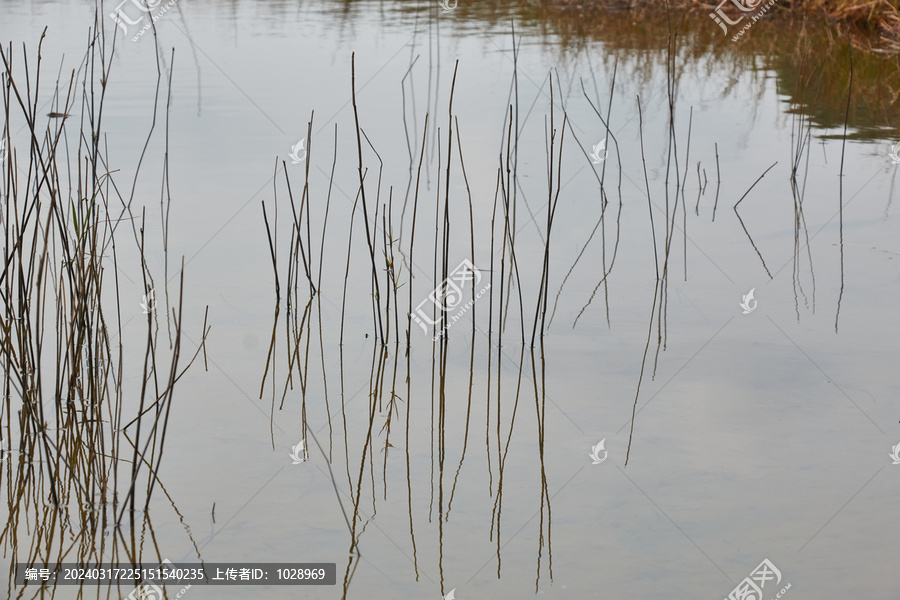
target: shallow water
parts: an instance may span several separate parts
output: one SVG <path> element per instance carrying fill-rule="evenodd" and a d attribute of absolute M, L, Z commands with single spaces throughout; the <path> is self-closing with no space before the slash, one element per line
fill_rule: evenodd
<path fill-rule="evenodd" d="M 183 521 L 163 494 L 155 494 L 150 513 L 160 553 L 176 562 L 238 562 L 336 562 L 336 587 L 191 587 L 188 598 L 427 597 L 489 598 L 623 596 L 639 598 L 724 598 L 766 557 L 781 571 L 782 580 L 763 589 L 769 599 L 790 582 L 786 596 L 896 599 L 900 590 L 891 548 L 899 524 L 900 468 L 888 455 L 900 439 L 900 319 L 892 308 L 900 294 L 900 230 L 893 201 L 897 167 L 889 158 L 897 113 L 874 100 L 854 100 L 844 143 L 845 91 L 826 90 L 800 107 L 791 36 L 782 32 L 783 53 L 757 54 L 706 40 L 718 27 L 700 14 L 682 25 L 674 112 L 679 175 L 688 183 L 677 195 L 674 160 L 666 182 L 669 151 L 665 28 L 618 15 L 622 36 L 578 38 L 511 8 L 462 4 L 445 15 L 437 5 L 408 3 L 209 3 L 181 0 L 158 22 L 162 91 L 173 68 L 168 144 L 172 195 L 168 252 L 171 295 L 181 255 L 185 260 L 186 344 L 193 353 L 204 307 L 209 306 L 208 367 L 189 370 L 176 390 L 161 478 Z M 360 125 L 385 164 L 377 203 L 378 159 L 362 138 L 370 221 L 381 255 L 383 210 L 389 210 L 397 248 L 408 249 L 414 200 L 405 198 L 429 112 L 413 259 L 400 270 L 400 314 L 405 315 L 411 267 L 414 307 L 434 289 L 435 205 L 445 194 L 449 93 L 458 59 L 452 109 L 465 163 L 464 179 L 453 124 L 448 268 L 470 256 L 467 184 L 471 191 L 475 263 L 496 293 L 513 293 L 502 342 L 498 348 L 498 296 L 487 296 L 449 330 L 442 420 L 430 337 L 412 324 L 409 362 L 394 333 L 383 351 L 373 321 L 365 228 L 357 207 L 341 346 L 341 317 L 349 223 L 359 181 L 351 83 L 353 51 Z M 104 116 L 116 180 L 130 183 L 151 125 L 157 68 L 153 37 L 118 38 Z M 284 169 L 299 207 L 305 165 L 291 163 L 290 148 L 307 139 L 313 270 L 317 273 L 336 126 L 338 143 L 319 287 L 299 340 L 289 341 L 286 279 L 291 219 Z M 34 44 L 48 25 L 42 56 L 47 73 L 75 69 L 94 13 L 89 4 L 44 1 L 0 4 L 4 45 Z M 516 104 L 510 17 L 516 17 L 519 146 L 515 250 L 521 285 L 500 281 L 501 210 L 492 251 L 491 220 L 510 103 Z M 554 164 L 562 169 L 551 237 L 548 320 L 561 285 L 601 216 L 600 176 L 609 200 L 603 225 L 565 282 L 543 343 L 530 347 L 551 197 L 548 167 L 552 72 Z M 133 206 L 146 207 L 150 266 L 164 280 L 158 179 L 165 148 L 160 115 L 138 183 Z M 669 259 L 664 349 L 657 354 L 654 239 L 662 262 L 667 210 L 675 215 Z M 797 231 L 790 167 L 800 114 L 811 114 L 812 136 L 797 170 L 805 220 Z M 121 264 L 125 330 L 143 292 L 124 248 Z M 588 156 L 607 133 L 581 89 L 605 115 L 617 55 L 608 159 L 595 165 Z M 276 230 L 282 298 L 276 319 L 274 279 L 260 202 Z M 307 437 L 309 460 L 294 466 L 288 454 L 301 438 L 303 414 L 325 454 Z M 358 558 L 348 567 L 354 502 L 358 497 Z M 498 443 L 504 453 L 499 546 L 497 536 Z M 767 39 L 780 24 L 760 22 L 745 37 Z M 303 314 L 308 289 L 300 266 L 299 301 L 289 318 Z M 868 73 L 897 64 L 883 57 L 854 83 L 865 90 Z M 276 358 L 260 393 L 274 326 Z M 586 306 L 615 251 L 607 286 Z M 603 439 L 608 459 L 593 465 L 589 453 Z M 752 288 L 757 306 L 747 315 L 739 303 Z M 289 342 L 299 344 L 288 390 Z M 388 440 L 384 425 L 394 390 L 397 397 Z M 75 597 L 77 588 L 57 586 L 56 598 Z M 19 532 L 17 552 L 27 556 L 27 532 Z M 628 466 L 625 461 L 639 382 Z M 823 63 L 840 63 L 840 46 Z M 100 597 L 127 596 L 103 587 Z"/>

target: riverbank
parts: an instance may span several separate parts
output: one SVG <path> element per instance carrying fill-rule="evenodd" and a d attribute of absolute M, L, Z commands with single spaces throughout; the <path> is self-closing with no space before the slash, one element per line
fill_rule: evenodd
<path fill-rule="evenodd" d="M 767 12 L 765 18 L 799 19 L 809 21 L 824 20 L 837 29 L 844 31 L 848 29 L 855 46 L 877 52 L 900 53 L 900 2 L 896 0 L 778 0 Z M 639 12 L 644 13 L 660 13 L 665 11 L 667 6 L 672 10 L 685 11 L 700 14 L 714 14 L 718 8 L 736 18 L 741 16 L 740 10 L 732 4 L 741 0 L 727 0 L 723 3 L 694 0 L 670 0 L 666 3 L 658 0 L 542 0 L 542 4 L 589 12 L 594 10 Z M 761 0 L 746 0 L 743 4 L 750 15 L 764 4 Z"/>

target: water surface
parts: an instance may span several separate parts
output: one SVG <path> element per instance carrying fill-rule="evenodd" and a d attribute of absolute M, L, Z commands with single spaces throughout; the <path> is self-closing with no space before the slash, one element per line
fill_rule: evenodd
<path fill-rule="evenodd" d="M 900 468 L 887 456 L 900 439 L 898 391 L 900 252 L 891 149 L 896 137 L 896 57 L 854 56 L 854 90 L 847 110 L 848 47 L 814 27 L 801 39 L 798 24 L 762 21 L 734 45 L 705 16 L 678 17 L 674 86 L 675 150 L 670 146 L 666 20 L 623 13 L 567 19 L 489 3 L 462 4 L 445 14 L 435 2 L 205 2 L 181 0 L 157 23 L 159 39 L 118 37 L 104 111 L 111 166 L 128 190 L 150 129 L 160 66 L 162 100 L 171 68 L 168 153 L 172 199 L 168 238 L 169 282 L 185 256 L 185 313 L 198 320 L 209 305 L 208 369 L 192 368 L 178 384 L 161 477 L 169 497 L 157 493 L 151 507 L 154 543 L 173 562 L 336 562 L 336 587 L 191 587 L 189 598 L 437 598 L 453 589 L 457 598 L 586 597 L 723 598 L 766 557 L 780 569 L 790 596 L 895 599 L 900 591 L 890 549 L 897 530 Z M 470 256 L 469 191 L 472 203 L 474 261 L 495 290 L 451 327 L 442 379 L 436 345 L 413 322 L 408 363 L 406 337 L 409 285 L 414 308 L 435 288 L 434 255 L 449 189 L 449 269 Z M 94 11 L 90 4 L 48 1 L 2 4 L 4 43 L 32 48 L 46 25 L 44 69 L 65 74 L 77 66 Z M 372 314 L 371 263 L 356 195 L 360 179 L 350 75 L 354 59 L 359 123 L 376 152 L 362 139 L 369 217 L 382 279 L 384 210 L 389 212 L 399 274 L 400 345 L 390 311 L 390 337 L 382 348 Z M 299 209 L 306 164 L 292 164 L 288 153 L 303 138 L 309 153 L 310 254 L 318 290 L 311 305 L 303 269 L 289 309 L 287 285 L 292 217 L 285 172 Z M 146 207 L 149 266 L 164 280 L 158 183 L 166 144 L 159 115 L 133 197 L 133 210 Z M 519 279 L 509 283 L 509 248 L 500 278 L 503 210 L 494 206 L 501 160 L 504 187 L 510 104 L 518 137 L 513 230 Z M 559 187 L 551 238 L 546 336 L 530 347 L 550 204 Z M 124 311 L 140 316 L 141 285 L 124 249 L 120 264 Z M 274 275 L 261 206 L 264 200 L 276 241 L 282 297 L 276 314 Z M 309 460 L 294 466 L 288 454 L 302 436 L 304 419 L 325 453 L 308 436 Z M 589 155 L 608 132 L 590 104 L 610 123 L 609 157 L 594 164 Z M 409 259 L 416 173 L 424 136 L 413 259 Z M 657 272 L 671 228 L 666 286 L 657 289 Z M 30 556 L 25 529 L 5 556 Z M 445 189 L 448 131 L 453 130 L 450 187 Z M 603 439 L 608 459 L 592 465 L 591 448 Z M 739 303 L 752 288 L 757 308 L 745 315 Z M 554 176 L 547 181 L 552 111 Z M 345 271 L 351 214 L 354 221 L 349 270 Z M 356 555 L 342 508 L 356 528 Z M 75 597 L 76 588 L 59 586 L 55 597 Z M 497 314 L 509 304 L 501 340 Z M 100 588 L 102 598 L 128 594 Z M 797 196 L 790 184 L 796 160 Z"/>

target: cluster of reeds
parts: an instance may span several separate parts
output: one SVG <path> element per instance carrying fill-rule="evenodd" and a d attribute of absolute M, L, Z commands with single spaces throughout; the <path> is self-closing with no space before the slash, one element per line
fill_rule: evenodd
<path fill-rule="evenodd" d="M 567 281 L 583 257 L 598 256 L 603 272 L 578 317 L 601 292 L 609 322 L 609 280 L 618 250 L 622 204 L 622 159 L 617 138 L 609 126 L 615 89 L 615 64 L 606 102 L 598 91 L 592 99 L 582 81 L 582 90 L 606 133 L 615 160 L 593 165 L 560 103 L 558 76 L 549 73 L 549 113 L 545 121 L 546 188 L 544 222 L 534 221 L 541 241 L 541 259 L 520 263 L 518 237 L 521 233 L 521 206 L 518 164 L 521 132 L 516 42 L 513 34 L 513 74 L 503 123 L 490 224 L 476 223 L 463 150 L 464 140 L 453 106 L 458 63 L 451 79 L 445 126 L 434 126 L 431 98 L 418 139 L 419 122 L 406 129 L 409 148 L 409 180 L 402 208 L 395 213 L 392 190 L 382 199 L 383 161 L 364 128 L 356 97 L 355 60 L 351 72 L 355 138 L 356 187 L 350 221 L 339 230 L 348 231 L 338 344 L 340 401 L 337 406 L 343 426 L 347 492 L 341 493 L 332 470 L 338 502 L 349 496 L 351 507 L 345 513 L 352 543 L 344 583 L 346 591 L 358 558 L 358 538 L 375 512 L 375 452 L 380 445 L 383 498 L 387 498 L 387 467 L 393 427 L 405 408 L 405 448 L 412 559 L 418 574 L 409 440 L 414 348 L 422 348 L 419 339 L 431 339 L 430 393 L 432 465 L 429 516 L 436 510 L 441 541 L 472 431 L 471 418 L 482 411 L 492 510 L 491 540 L 495 541 L 499 575 L 504 476 L 514 431 L 523 418 L 529 379 L 532 384 L 541 489 L 539 558 L 550 545 L 550 489 L 544 465 L 544 428 L 547 404 L 544 340 Z M 276 186 L 274 210 L 261 206 L 273 263 L 276 298 L 275 318 L 260 398 L 265 394 L 267 377 L 272 376 L 272 408 L 283 409 L 289 391 L 300 385 L 300 431 L 310 436 L 331 470 L 333 457 L 331 408 L 329 404 L 322 319 L 322 264 L 338 148 L 337 124 L 327 198 L 313 204 L 326 207 L 314 220 L 310 215 L 309 171 L 316 142 L 309 137 L 303 193 L 295 203 L 285 162 L 281 164 L 292 213 L 286 275 L 279 265 Z M 344 325 L 348 289 L 368 291 L 371 299 L 371 359 L 367 434 L 359 451 L 357 468 L 351 467 L 344 385 Z M 551 259 L 554 224 L 561 201 L 563 177 L 572 159 L 590 164 L 596 181 L 600 216 L 551 300 Z M 651 325 L 658 328 L 657 356 L 664 346 L 667 285 L 678 210 L 686 220 L 684 190 L 690 169 L 690 128 L 687 133 L 688 152 L 680 151 L 675 139 L 675 39 L 669 46 L 669 162 L 674 192 L 666 178 L 665 234 L 658 252 L 656 229 L 651 230 L 656 256 L 657 295 L 653 299 Z M 487 292 L 476 304 L 474 284 L 462 292 L 471 297 L 470 328 L 450 330 L 443 325 L 448 315 L 437 301 L 430 305 L 430 338 L 423 337 L 412 313 L 429 292 L 442 301 L 456 293 L 446 284 L 454 266 L 449 257 L 462 251 L 483 275 Z M 450 490 L 444 490 L 448 469 L 448 346 L 450 336 L 468 339 L 469 363 L 464 433 Z M 320 368 L 328 422 L 317 429 L 307 420 L 307 385 Z M 280 383 L 275 378 L 280 301 L 287 280 L 287 371 Z M 477 338 L 487 346 L 484 406 L 478 412 L 474 363 Z M 364 280 L 350 281 L 350 268 L 355 240 L 360 240 L 357 260 L 365 262 Z M 476 257 L 475 227 L 491 234 L 488 258 Z M 618 171 L 616 202 L 611 202 L 607 193 L 607 168 Z M 309 363 L 316 315 L 321 366 Z M 564 154 L 566 136 L 572 135 L 583 156 L 572 158 Z M 698 196 L 706 190 L 706 172 L 697 161 Z M 423 181 L 435 182 L 432 201 L 423 200 Z M 362 502 L 367 480 L 372 487 L 370 515 Z M 452 177 L 460 177 L 465 193 L 451 192 Z M 328 426 L 328 446 L 315 435 Z M 509 361 L 515 365 L 512 386 L 502 383 L 509 379 Z M 378 165 L 377 178 L 368 169 L 372 158 Z M 417 228 L 427 227 L 424 243 L 417 236 Z M 430 266 L 419 267 L 423 248 Z M 379 416 L 384 439 L 376 443 Z M 653 227 L 655 210 L 647 192 Z M 405 361 L 405 381 L 397 372 Z M 311 248 L 318 248 L 318 260 L 313 260 Z M 311 118 L 306 135 L 313 135 Z"/>
<path fill-rule="evenodd" d="M 504 124 L 491 223 L 492 237 L 489 264 L 476 259 L 473 202 L 466 173 L 462 137 L 453 107 L 457 65 L 451 82 L 445 127 L 436 127 L 430 109 L 421 125 L 413 116 L 412 132 L 422 130 L 418 139 L 406 128 L 409 147 L 409 180 L 402 208 L 395 209 L 392 189 L 385 198 L 382 189 L 383 160 L 365 130 L 357 102 L 355 60 L 351 72 L 357 187 L 347 231 L 347 248 L 340 304 L 340 408 L 345 442 L 344 463 L 352 508 L 345 512 L 352 541 L 344 584 L 346 593 L 358 555 L 357 543 L 367 519 L 362 503 L 366 473 L 373 477 L 378 416 L 382 416 L 380 449 L 383 476 L 386 472 L 391 448 L 392 425 L 405 413 L 406 470 L 410 473 L 409 424 L 412 371 L 411 348 L 419 344 L 420 326 L 412 321 L 415 306 L 432 291 L 439 302 L 462 303 L 446 281 L 455 267 L 450 258 L 463 244 L 468 261 L 478 269 L 487 293 L 476 303 L 474 279 L 463 293 L 469 298 L 471 327 L 451 330 L 471 339 L 466 429 L 452 488 L 445 493 L 447 430 L 447 347 L 450 335 L 438 303 L 430 306 L 431 343 L 431 398 L 433 465 L 429 515 L 436 509 L 441 539 L 470 435 L 468 424 L 473 413 L 476 312 L 488 311 L 488 372 L 493 368 L 495 380 L 488 382 L 486 438 L 492 467 L 495 531 L 499 559 L 502 473 L 519 403 L 526 346 L 541 345 L 548 319 L 550 233 L 559 196 L 565 114 L 558 126 L 553 106 L 548 133 L 549 191 L 543 260 L 538 267 L 533 321 L 527 317 L 516 253 L 516 215 L 519 101 L 510 104 Z M 281 410 L 288 392 L 299 381 L 302 432 L 311 437 L 332 469 L 332 423 L 326 384 L 324 401 L 329 415 L 327 447 L 321 443 L 306 418 L 307 384 L 312 376 L 309 353 L 317 313 L 322 382 L 327 382 L 321 311 L 323 255 L 338 147 L 335 125 L 331 178 L 322 216 L 311 225 L 308 184 L 310 163 L 316 144 L 310 139 L 305 167 L 305 182 L 300 202 L 295 202 L 287 172 L 284 177 L 292 211 L 287 273 L 280 272 L 277 248 L 277 187 L 273 211 L 262 205 L 275 275 L 276 299 L 282 298 L 281 281 L 287 281 L 287 371 L 282 388 L 274 381 L 280 302 L 276 302 L 275 319 L 261 397 L 267 376 L 273 374 L 273 410 L 279 386 Z M 371 299 L 372 366 L 369 389 L 368 433 L 361 449 L 359 469 L 352 469 L 347 438 L 343 357 L 348 290 L 368 292 Z M 501 435 L 500 369 L 501 349 L 513 295 L 516 337 L 521 341 L 520 366 L 508 434 Z M 350 270 L 355 240 L 364 240 L 365 280 L 351 281 Z M 451 194 L 451 177 L 461 176 L 466 192 L 461 199 Z M 423 200 L 424 180 L 436 179 L 432 201 Z M 411 484 L 409 482 L 410 530 L 416 563 Z M 542 510 L 549 510 L 549 494 L 544 477 Z M 539 421 L 544 420 L 541 395 L 535 386 Z M 430 267 L 419 268 L 423 247 Z M 368 166 L 371 159 L 378 163 L 377 178 Z M 320 240 L 313 240 L 310 231 L 322 231 Z M 312 258 L 313 247 L 318 247 L 318 261 Z M 405 362 L 405 379 L 398 377 Z M 387 497 L 386 476 L 382 496 Z M 420 238 L 432 241 L 430 249 Z M 412 78 L 413 59 L 407 76 Z M 312 117 L 307 132 L 312 135 Z"/>
<path fill-rule="evenodd" d="M 131 199 L 113 179 L 114 160 L 107 153 L 103 121 L 104 98 L 112 67 L 113 41 L 105 37 L 101 12 L 97 12 L 83 61 L 58 81 L 52 95 L 44 96 L 42 37 L 35 51 L 0 48 L 5 153 L 0 190 L 3 260 L 0 277 L 0 359 L 3 390 L 0 429 L 4 447 L 0 469 L 9 515 L 0 535 L 7 560 L 41 566 L 47 562 L 126 563 L 140 561 L 150 524 L 147 510 L 154 491 L 163 486 L 158 477 L 173 406 L 175 384 L 205 346 L 207 328 L 204 321 L 198 349 L 186 363 L 182 354 L 182 314 L 183 272 L 170 308 L 166 281 L 155 280 L 145 260 L 145 214 L 132 215 Z M 123 297 L 119 278 L 140 279 L 145 297 Z M 169 326 L 169 345 L 158 340 L 160 321 Z M 165 176 L 162 184 L 163 216 L 169 202 Z M 136 521 L 145 529 L 135 533 Z"/>
<path fill-rule="evenodd" d="M 609 284 L 618 253 L 622 207 L 622 158 L 618 139 L 610 126 L 620 56 L 614 53 L 607 64 L 612 75 L 607 97 L 580 85 L 605 135 L 603 147 L 610 143 L 609 158 L 598 167 L 569 121 L 557 75 L 547 74 L 549 109 L 544 121 L 546 184 L 540 221 L 522 196 L 527 194 L 518 170 L 523 125 L 519 115 L 518 46 L 513 32 L 513 74 L 502 126 L 489 224 L 476 222 L 463 149 L 466 140 L 452 106 L 459 64 L 454 65 L 446 111 L 437 111 L 437 78 L 429 71 L 429 98 L 421 133 L 415 115 L 408 127 L 406 93 L 418 56 L 413 59 L 403 80 L 404 127 L 409 150 L 408 179 L 401 209 L 394 211 L 393 187 L 382 200 L 384 162 L 366 132 L 356 96 L 355 61 L 351 68 L 355 142 L 355 196 L 347 234 L 339 339 L 340 399 L 347 490 L 342 494 L 332 470 L 337 500 L 349 498 L 350 509 L 344 511 L 352 541 L 344 581 L 345 597 L 358 559 L 358 538 L 377 511 L 374 457 L 381 451 L 382 498 L 387 499 L 387 478 L 392 429 L 403 423 L 412 561 L 418 578 L 409 428 L 411 404 L 430 401 L 413 387 L 411 379 L 430 377 L 431 470 L 428 518 L 437 513 L 439 548 L 443 548 L 443 524 L 449 517 L 460 473 L 478 412 L 482 414 L 490 496 L 493 502 L 490 536 L 496 544 L 497 576 L 501 566 L 501 519 L 507 462 L 515 428 L 522 426 L 529 379 L 532 384 L 537 457 L 534 464 L 541 481 L 537 590 L 544 547 L 550 551 L 550 488 L 544 462 L 544 431 L 548 398 L 544 341 L 567 283 L 585 256 L 603 268 L 597 282 L 572 323 L 573 328 L 598 295 L 604 300 L 609 325 Z M 665 58 L 667 87 L 665 181 L 652 187 L 644 150 L 644 106 L 640 94 L 636 99 L 644 188 L 654 260 L 645 275 L 655 284 L 632 409 L 626 466 L 629 458 L 645 372 L 655 378 L 661 352 L 667 348 L 669 280 L 678 269 L 688 278 L 688 203 L 697 217 L 710 180 L 715 176 L 716 190 L 703 207 L 715 222 L 722 180 L 718 144 L 691 152 L 692 112 L 677 108 L 685 44 L 673 22 L 668 24 L 660 54 Z M 323 259 L 329 207 L 339 151 L 336 124 L 330 180 L 322 219 L 310 219 L 309 176 L 313 144 L 310 138 L 303 193 L 297 210 L 291 193 L 292 218 L 288 263 L 287 373 L 280 388 L 275 385 L 276 342 L 280 302 L 276 307 L 269 357 L 259 396 L 271 371 L 273 412 L 280 393 L 279 410 L 298 379 L 301 396 L 300 431 L 311 436 L 331 471 L 333 447 L 321 311 Z M 366 436 L 351 463 L 344 381 L 344 326 L 348 290 L 365 290 L 370 296 L 371 367 L 368 390 Z M 565 196 L 561 196 L 564 173 L 573 162 L 584 160 L 593 168 L 600 216 L 550 300 L 554 225 L 560 206 L 565 213 Z M 802 87 L 818 72 L 809 65 L 810 47 L 804 42 L 795 95 L 799 118 L 795 121 L 791 177 L 795 206 L 795 289 L 806 299 L 797 278 L 803 252 L 812 260 L 802 207 L 802 184 L 796 180 L 803 160 L 809 158 L 812 117 L 803 111 L 816 109 L 815 91 Z M 435 301 L 421 321 L 412 322 L 414 307 L 430 292 L 439 300 L 451 293 L 446 283 L 453 266 L 449 256 L 463 254 L 483 272 L 490 292 L 475 304 L 475 286 L 463 291 L 473 296 L 469 330 L 443 328 L 448 313 Z M 463 439 L 448 441 L 449 389 L 449 337 L 463 338 L 470 347 Z M 317 428 L 307 421 L 307 384 L 315 375 L 309 357 L 317 306 L 318 346 L 328 422 Z M 767 275 L 774 277 L 737 209 L 774 165 L 761 173 L 731 207 Z M 410 355 L 421 356 L 421 323 L 431 323 L 431 372 L 415 372 Z M 524 253 L 534 257 L 533 237 L 521 242 L 522 223 L 516 212 L 528 209 L 540 240 L 540 260 L 520 260 Z M 264 204 L 263 215 L 269 236 L 277 299 L 281 299 L 277 237 Z M 484 381 L 476 381 L 475 345 L 487 347 Z M 476 230 L 489 233 L 488 257 L 476 256 Z M 350 280 L 350 260 L 365 262 L 364 279 Z M 607 182 L 607 170 L 619 169 L 615 192 Z M 448 464 L 450 446 L 459 453 L 454 475 Z M 716 164 L 709 174 L 697 155 L 713 157 Z M 696 199 L 685 197 L 689 180 L 697 189 Z M 327 448 L 315 434 L 328 426 Z M 845 135 L 852 99 L 848 94 L 844 117 Z M 309 249 L 318 247 L 318 272 Z M 363 502 L 366 487 L 371 487 L 371 505 Z M 379 417 L 384 440 L 376 440 Z M 572 157 L 573 144 L 585 155 Z M 430 265 L 418 266 L 423 252 Z M 848 66 L 835 58 L 835 68 Z M 473 390 L 482 385 L 482 398 Z M 312 136 L 312 119 L 306 134 Z"/>

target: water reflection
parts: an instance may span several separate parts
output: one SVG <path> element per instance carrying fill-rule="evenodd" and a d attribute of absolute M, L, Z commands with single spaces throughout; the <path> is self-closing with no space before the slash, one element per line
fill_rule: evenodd
<path fill-rule="evenodd" d="M 178 13 L 181 23 L 203 31 L 206 16 L 217 14 L 238 29 L 239 15 L 260 14 L 259 29 L 292 40 L 291 21 L 309 12 L 346 33 L 362 28 L 406 29 L 417 36 L 393 86 L 393 95 L 356 97 L 370 77 L 352 56 L 333 105 L 349 102 L 353 110 L 330 122 L 313 110 L 291 146 L 306 137 L 302 165 L 275 159 L 259 211 L 249 222 L 258 236 L 238 239 L 242 253 L 261 247 L 272 268 L 257 260 L 242 270 L 234 254 L 222 255 L 212 268 L 238 271 L 245 289 L 259 272 L 270 275 L 264 329 L 271 332 L 264 361 L 255 356 L 229 374 L 251 381 L 268 404 L 268 445 L 275 457 L 286 458 L 278 431 L 289 431 L 308 448 L 310 470 L 323 466 L 346 529 L 341 596 L 366 588 L 357 568 L 374 558 L 365 549 L 395 546 L 409 561 L 393 569 L 445 594 L 459 583 L 444 571 L 448 561 L 473 551 L 454 534 L 461 530 L 491 542 L 493 556 L 478 569 L 509 582 L 533 567 L 535 593 L 554 581 L 553 541 L 559 541 L 558 495 L 585 467 L 550 454 L 579 438 L 608 406 L 625 406 L 623 427 L 630 428 L 624 464 L 652 469 L 655 460 L 635 460 L 663 434 L 641 412 L 665 384 L 646 390 L 659 375 L 691 363 L 666 359 L 691 333 L 678 312 L 670 323 L 670 288 L 709 273 L 729 259 L 747 255 L 746 272 L 775 281 L 780 261 L 792 262 L 795 319 L 816 311 L 816 276 L 807 221 L 822 223 L 821 209 L 804 203 L 814 136 L 831 137 L 847 121 L 847 138 L 873 139 L 895 132 L 892 99 L 895 58 L 854 54 L 853 92 L 848 116 L 849 59 L 825 31 L 771 21 L 737 45 L 720 39 L 716 28 L 682 13 L 582 12 L 484 2 L 466 3 L 441 20 L 436 3 L 321 3 L 313 5 L 199 4 Z M 713 113 L 751 128 L 766 105 L 766 79 L 774 76 L 779 97 L 791 107 L 791 164 L 773 172 L 735 163 L 733 138 Z M 104 521 L 89 511 L 69 531 L 66 549 L 97 563 L 106 548 L 121 562 L 147 559 L 147 547 L 158 549 L 149 514 L 134 510 L 127 530 L 104 537 Z M 508 63 L 490 76 L 510 81 L 494 123 L 472 83 L 457 90 L 457 76 L 479 70 L 441 49 L 440 36 L 463 39 L 485 34 Z M 26 479 L 9 497 L 32 498 L 30 522 L 44 523 L 34 539 L 48 539 L 75 515 L 47 510 L 46 491 Z M 128 499 L 137 509 L 159 483 L 197 554 L 216 534 L 198 542 L 156 473 L 162 460 L 162 440 L 144 430 L 140 440 L 151 440 L 146 497 Z M 779 172 L 781 189 L 792 194 L 792 214 L 773 212 L 760 224 L 759 197 Z M 692 87 L 711 74 L 729 78 L 717 106 L 686 105 Z M 522 54 L 538 45 L 556 61 L 530 88 L 525 82 Z M 114 355 L 109 342 L 91 338 L 106 354 L 77 358 L 103 371 Z M 719 252 L 700 257 L 689 243 L 723 233 L 734 239 L 709 243 Z M 272 498 L 260 493 L 257 520 L 277 519 Z M 563 541 L 579 540 L 587 519 L 574 527 L 563 511 Z M 522 531 L 530 547 L 524 558 L 507 545 Z M 172 56 L 159 55 L 161 81 L 175 74 Z M 772 242 L 781 229 L 793 232 L 790 252 Z M 398 111 L 403 125 L 386 134 L 379 126 Z M 238 171 L 243 162 L 224 158 L 215 172 Z M 587 383 L 594 369 L 615 394 Z M 827 268 L 819 289 L 833 287 L 839 275 Z M 181 316 L 168 324 L 173 346 L 179 338 Z M 592 362 L 575 376 L 563 372 L 586 357 Z M 750 109 L 726 106 L 738 95 L 750 98 Z M 397 504 L 405 505 L 402 524 L 388 520 Z M 728 447 L 716 431 L 695 436 Z M 446 308 L 469 307 L 451 324 Z M 700 415 L 712 411 L 703 400 L 688 407 Z M 600 139 L 610 153 L 597 163 Z M 716 212 L 720 196 L 733 211 Z M 562 399 L 562 389 L 588 406 Z M 844 279 L 842 227 L 839 278 Z M 83 186 L 94 193 L 99 177 Z M 836 50 L 820 61 L 825 46 Z"/>
<path fill-rule="evenodd" d="M 513 22 L 520 34 L 554 54 L 554 62 L 562 68 L 582 60 L 609 71 L 618 59 L 629 80 L 650 83 L 658 79 L 658 68 L 666 61 L 668 32 L 677 32 L 680 64 L 705 64 L 707 72 L 724 67 L 731 71 L 734 83 L 741 74 L 769 69 L 774 72 L 778 91 L 789 105 L 787 112 L 809 114 L 813 123 L 827 135 L 844 124 L 843 108 L 850 72 L 847 56 L 848 38 L 826 23 L 795 20 L 784 17 L 771 19 L 735 44 L 707 21 L 705 15 L 676 9 L 668 13 L 657 9 L 614 10 L 586 5 L 561 5 L 519 2 L 501 4 L 482 0 L 463 3 L 448 15 L 443 15 L 437 2 L 376 3 L 354 0 L 314 5 L 349 29 L 377 16 L 385 28 L 408 27 L 427 36 L 503 35 Z M 871 50 L 879 41 L 854 30 L 850 38 L 858 53 L 854 67 L 854 96 L 848 121 L 850 139 L 879 140 L 900 138 L 900 105 L 896 101 L 900 88 L 900 58 L 895 54 Z M 285 21 L 290 17 L 287 4 L 276 3 L 260 10 L 278 12 Z M 603 44 L 601 53 L 594 49 L 597 42 Z M 272 33 L 288 33 L 276 26 Z M 675 72 L 676 83 L 682 73 Z"/>

